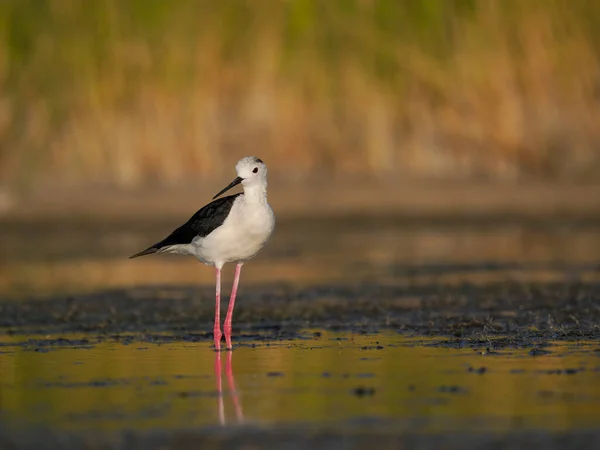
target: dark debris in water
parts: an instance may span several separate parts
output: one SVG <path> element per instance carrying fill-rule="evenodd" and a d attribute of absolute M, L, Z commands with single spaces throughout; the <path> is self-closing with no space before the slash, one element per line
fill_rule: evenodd
<path fill-rule="evenodd" d="M 375 394 L 376 391 L 375 388 L 371 387 L 358 386 L 352 390 L 352 392 L 355 396 L 360 397 L 364 397 L 376 395 Z"/>
<path fill-rule="evenodd" d="M 38 386 L 46 388 L 61 388 L 66 389 L 89 388 L 104 388 L 122 386 L 140 385 L 145 384 L 151 386 L 161 386 L 168 385 L 168 381 L 159 377 L 142 377 L 120 378 L 107 378 L 95 379 L 84 381 L 70 381 L 64 377 L 59 377 L 59 379 L 55 381 L 42 381 L 38 382 Z"/>
<path fill-rule="evenodd" d="M 132 380 L 122 379 L 97 379 L 99 380 L 94 380 L 79 382 L 60 381 L 52 382 L 45 382 L 41 385 L 46 388 L 85 388 L 92 387 L 96 388 L 120 386 L 128 385 L 132 384 Z"/>
<path fill-rule="evenodd" d="M 450 338 L 446 340 L 437 340 L 433 342 L 422 344 L 425 346 L 451 348 L 460 349 L 471 348 L 479 352 L 483 355 L 506 355 L 505 349 L 532 349 L 527 353 L 532 356 L 538 356 L 551 354 L 553 352 L 544 348 L 556 345 L 546 341 L 545 337 L 526 335 L 520 334 L 520 335 L 508 337 L 500 335 L 490 335 L 485 338 L 475 335 L 465 338 Z M 572 336 L 567 338 L 563 335 L 563 339 L 571 340 L 576 338 Z M 561 340 L 556 337 L 555 340 Z M 600 338 L 600 335 L 596 337 Z"/>
<path fill-rule="evenodd" d="M 266 375 L 268 377 L 283 377 L 284 375 L 284 373 L 280 372 L 267 372 Z"/>
<path fill-rule="evenodd" d="M 438 387 L 438 392 L 443 393 L 457 394 L 466 393 L 466 389 L 456 385 L 443 385 Z"/>
<path fill-rule="evenodd" d="M 357 376 L 355 377 L 360 378 L 372 378 L 376 376 L 374 373 L 359 373 L 355 375 Z"/>
<path fill-rule="evenodd" d="M 196 391 L 182 391 L 177 393 L 175 397 L 182 399 L 197 398 L 210 397 L 208 398 L 217 397 L 220 395 L 217 391 L 206 391 L 198 390 Z"/>
<path fill-rule="evenodd" d="M 473 373 L 479 374 L 481 375 L 487 372 L 487 368 L 483 366 L 482 366 L 478 368 L 469 367 L 467 370 L 468 372 Z"/>
<path fill-rule="evenodd" d="M 50 349 L 43 347 L 35 347 L 37 348 L 33 348 L 32 351 L 40 353 L 47 353 L 51 350 Z"/>
<path fill-rule="evenodd" d="M 571 368 L 568 368 L 564 369 L 552 369 L 540 371 L 538 373 L 553 375 L 574 375 L 576 374 L 584 371 L 584 369 Z"/>
<path fill-rule="evenodd" d="M 539 356 L 548 355 L 552 353 L 551 351 L 539 348 L 535 348 L 529 351 L 529 355 L 534 356 Z"/>

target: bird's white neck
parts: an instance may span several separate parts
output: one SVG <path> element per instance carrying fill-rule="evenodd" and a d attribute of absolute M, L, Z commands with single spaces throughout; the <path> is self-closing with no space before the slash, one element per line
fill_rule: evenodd
<path fill-rule="evenodd" d="M 267 200 L 267 185 L 265 181 L 264 183 L 251 185 L 249 186 L 244 186 L 244 195 L 247 202 L 253 203 L 266 202 Z"/>

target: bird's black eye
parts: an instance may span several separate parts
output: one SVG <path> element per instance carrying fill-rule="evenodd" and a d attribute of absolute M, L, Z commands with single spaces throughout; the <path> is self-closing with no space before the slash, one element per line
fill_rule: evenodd
<path fill-rule="evenodd" d="M 258 168 L 256 166 L 252 171 L 253 173 L 257 173 L 258 172 Z"/>

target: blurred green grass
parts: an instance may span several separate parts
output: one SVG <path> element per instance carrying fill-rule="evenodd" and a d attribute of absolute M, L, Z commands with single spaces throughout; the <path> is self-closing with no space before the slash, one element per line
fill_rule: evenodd
<path fill-rule="evenodd" d="M 50 182 L 104 183 L 122 185 L 176 182 L 230 171 L 230 165 L 242 155 L 258 154 L 280 173 L 302 177 L 312 173 L 453 177 L 485 176 L 513 180 L 523 176 L 582 179 L 596 177 L 600 171 L 600 66 L 600 3 L 593 0 L 249 0 L 126 0 L 5 0 L 0 3 L 0 184 L 21 185 Z"/>

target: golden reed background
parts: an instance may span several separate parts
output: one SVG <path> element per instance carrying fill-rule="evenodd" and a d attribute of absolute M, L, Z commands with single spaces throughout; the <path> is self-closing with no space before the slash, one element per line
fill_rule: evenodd
<path fill-rule="evenodd" d="M 42 183 L 98 183 L 128 187 L 150 183 L 167 184 L 231 172 L 231 164 L 244 154 L 259 154 L 279 173 L 300 178 L 315 174 L 354 174 L 465 178 L 484 176 L 511 181 L 526 176 L 591 180 L 600 173 L 600 2 L 589 0 L 178 0 L 3 0 L 0 4 L 0 186 L 30 186 Z"/>

